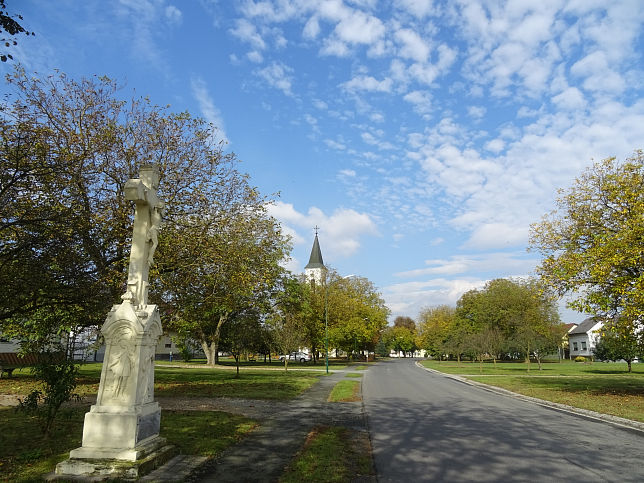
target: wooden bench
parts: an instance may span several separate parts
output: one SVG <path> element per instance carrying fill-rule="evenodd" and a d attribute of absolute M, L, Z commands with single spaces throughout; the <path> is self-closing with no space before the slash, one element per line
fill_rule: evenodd
<path fill-rule="evenodd" d="M 0 379 L 3 373 L 7 373 L 10 378 L 15 369 L 32 366 L 38 362 L 38 354 L 27 354 L 23 355 L 15 353 L 0 353 Z"/>

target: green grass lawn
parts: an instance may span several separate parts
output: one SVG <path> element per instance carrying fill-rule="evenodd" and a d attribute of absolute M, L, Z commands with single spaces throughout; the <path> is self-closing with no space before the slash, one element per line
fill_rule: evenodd
<path fill-rule="evenodd" d="M 361 373 L 347 373 L 346 372 L 345 377 L 352 378 L 359 378 L 363 377 L 363 374 Z"/>
<path fill-rule="evenodd" d="M 634 420 L 644 422 L 644 364 L 633 364 L 633 372 L 628 374 L 626 363 L 575 363 L 570 361 L 545 363 L 541 372 L 534 363 L 529 374 L 526 370 L 527 363 L 497 363 L 496 367 L 490 362 L 483 363 L 483 373 L 479 374 L 478 363 L 463 362 L 459 365 L 455 362 L 422 361 L 423 366 L 447 373 L 463 375 L 469 379 L 487 384 L 504 388 L 514 392 L 537 398 Z"/>
<path fill-rule="evenodd" d="M 17 412 L 12 408 L 0 408 L 0 481 L 15 482 L 40 481 L 43 474 L 53 471 L 57 463 L 69 457 L 69 451 L 81 446 L 84 415 L 90 408 L 86 407 L 62 410 L 49 437 L 45 438 L 41 433 L 38 419 L 34 416 L 21 412 Z M 172 411 L 164 410 L 162 413 L 160 434 L 171 443 L 176 445 L 181 453 L 194 455 L 215 456 L 229 446 L 235 443 L 256 426 L 255 422 L 246 418 L 221 412 L 183 411 Z"/>
<path fill-rule="evenodd" d="M 363 476 L 376 474 L 373 468 L 369 440 L 367 435 L 359 432 L 351 431 L 342 427 L 316 427 L 309 434 L 303 448 L 298 454 L 285 473 L 280 479 L 280 483 L 297 483 L 305 481 L 326 482 L 342 482 L 353 481 Z"/>
<path fill-rule="evenodd" d="M 161 397 L 179 396 L 184 397 L 233 397 L 257 399 L 289 399 L 295 397 L 315 383 L 321 372 L 299 371 L 270 371 L 247 368 L 239 372 L 241 377 L 237 378 L 235 372 L 228 369 L 159 367 L 155 367 L 155 395 Z M 29 370 L 15 371 L 13 378 L 0 378 L 0 394 L 12 394 L 25 395 L 38 386 Z M 96 395 L 100 380 L 101 363 L 82 364 L 76 392 L 83 396 Z"/>
<path fill-rule="evenodd" d="M 360 401 L 360 382 L 352 380 L 341 380 L 333 388 L 328 399 L 329 402 L 349 402 Z"/>

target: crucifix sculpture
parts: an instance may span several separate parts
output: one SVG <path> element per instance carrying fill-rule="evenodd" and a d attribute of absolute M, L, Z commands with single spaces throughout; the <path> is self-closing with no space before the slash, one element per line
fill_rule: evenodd
<path fill-rule="evenodd" d="M 164 205 L 157 195 L 157 191 L 159 183 L 159 173 L 157 168 L 153 166 L 143 166 L 140 171 L 140 179 L 129 179 L 125 185 L 125 196 L 127 200 L 134 201 L 136 205 L 127 286 L 127 292 L 122 296 L 123 300 L 130 300 L 135 307 L 146 307 L 148 299 L 148 279 L 149 269 L 153 262 L 153 258 L 158 242 L 158 234 Z"/>
<path fill-rule="evenodd" d="M 158 197 L 159 171 L 155 166 L 145 165 L 140 170 L 140 178 L 128 180 L 125 185 L 125 199 L 135 202 L 135 214 L 126 293 L 121 297 L 123 302 L 112 307 L 101 330 L 106 346 L 104 359 L 96 402 L 85 415 L 82 446 L 71 451 L 69 459 L 58 464 L 56 470 L 57 475 L 90 476 L 138 477 L 147 469 L 146 462 L 150 457 L 160 461 L 172 453 L 164 438 L 159 436 L 161 408 L 154 400 L 154 371 L 155 351 L 162 329 L 158 306 L 148 303 L 148 275 L 158 243 L 158 234 L 164 205 Z"/>

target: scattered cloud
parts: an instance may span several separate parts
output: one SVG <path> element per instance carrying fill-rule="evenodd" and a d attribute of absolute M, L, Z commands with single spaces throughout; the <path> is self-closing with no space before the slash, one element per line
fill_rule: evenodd
<path fill-rule="evenodd" d="M 288 96 L 292 96 L 292 77 L 293 69 L 282 63 L 274 62 L 269 65 L 257 71 L 257 75 L 264 80 L 270 86 L 278 89 Z"/>
<path fill-rule="evenodd" d="M 214 134 L 216 141 L 221 141 L 228 143 L 229 141 L 226 135 L 224 122 L 221 113 L 217 107 L 216 107 L 208 90 L 206 82 L 201 77 L 196 77 L 191 80 L 191 87 L 192 93 L 198 103 L 199 107 L 204 118 L 217 129 Z"/>
<path fill-rule="evenodd" d="M 329 215 L 316 207 L 312 207 L 305 213 L 297 211 L 291 203 L 278 202 L 269 206 L 269 213 L 281 222 L 293 234 L 297 228 L 312 233 L 313 227 L 319 226 L 320 243 L 324 245 L 324 260 L 332 265 L 342 259 L 354 255 L 361 246 L 360 239 L 366 236 L 378 236 L 379 232 L 375 223 L 370 215 L 351 209 L 339 208 Z M 294 239 L 295 244 L 303 243 L 308 244 L 312 243 L 313 235 L 307 236 L 299 233 Z M 304 268 L 300 267 L 300 271 Z"/>

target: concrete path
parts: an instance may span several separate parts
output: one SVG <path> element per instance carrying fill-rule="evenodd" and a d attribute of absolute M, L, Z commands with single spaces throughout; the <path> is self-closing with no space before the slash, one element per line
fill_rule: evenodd
<path fill-rule="evenodd" d="M 313 387 L 297 398 L 286 403 L 277 402 L 278 410 L 270 414 L 268 418 L 261 421 L 261 426 L 246 437 L 238 444 L 228 449 L 220 456 L 201 465 L 186 481 L 195 482 L 276 482 L 302 445 L 311 429 L 318 425 L 343 426 L 355 431 L 362 431 L 366 433 L 366 425 L 361 402 L 347 403 L 328 403 L 327 398 L 334 385 L 344 377 L 346 371 L 339 371 L 327 376 L 322 376 Z M 192 460 L 188 459 L 178 460 L 157 470 L 146 477 L 146 481 L 162 482 L 167 481 L 181 481 L 191 469 Z M 185 474 L 178 473 L 182 468 Z"/>

